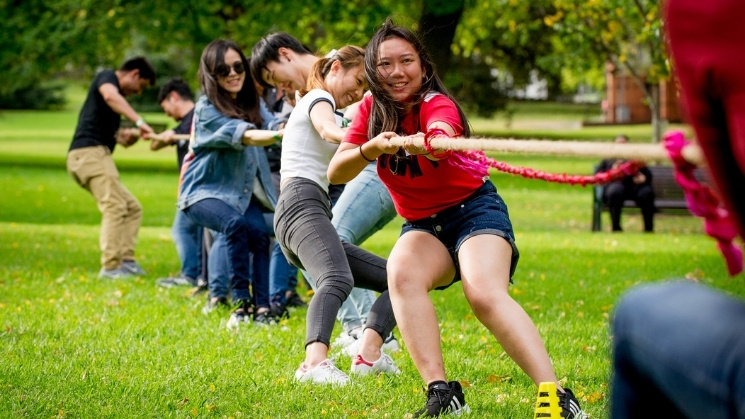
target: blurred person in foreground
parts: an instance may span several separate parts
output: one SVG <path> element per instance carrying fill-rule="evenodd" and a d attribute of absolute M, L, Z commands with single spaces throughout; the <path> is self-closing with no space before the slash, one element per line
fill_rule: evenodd
<path fill-rule="evenodd" d="M 745 301 L 700 284 L 680 281 L 641 286 L 624 296 L 617 307 L 613 323 L 613 377 L 611 415 L 613 419 L 636 418 L 745 418 Z M 745 82 L 745 45 L 739 20 L 745 15 L 745 2 L 734 0 L 703 2 L 696 0 L 669 0 L 666 5 L 666 23 L 675 71 L 681 85 L 686 108 L 718 193 L 729 215 L 728 226 L 733 236 L 745 237 Z M 732 253 L 724 253 L 733 274 L 742 269 L 741 245 L 730 244 Z"/>

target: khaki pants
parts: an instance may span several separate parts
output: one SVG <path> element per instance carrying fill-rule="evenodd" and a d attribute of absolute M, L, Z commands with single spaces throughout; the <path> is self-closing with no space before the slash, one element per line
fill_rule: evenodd
<path fill-rule="evenodd" d="M 142 207 L 136 198 L 124 187 L 119 178 L 119 174 L 109 150 L 106 146 L 94 146 L 71 150 L 67 157 L 67 170 L 81 187 L 89 191 L 97 202 L 98 208 L 102 215 L 100 235 L 101 261 L 103 269 L 115 269 L 120 267 L 123 260 L 134 260 L 134 251 L 136 240 L 142 217 Z"/>

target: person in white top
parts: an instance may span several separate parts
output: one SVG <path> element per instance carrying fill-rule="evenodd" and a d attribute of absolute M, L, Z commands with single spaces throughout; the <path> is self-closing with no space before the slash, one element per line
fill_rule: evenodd
<path fill-rule="evenodd" d="M 378 359 L 363 359 L 358 356 L 352 366 L 353 373 L 386 372 L 399 372 L 390 357 L 379 350 L 385 338 L 396 325 L 387 290 L 386 260 L 351 244 L 341 241 L 331 222 L 332 217 L 326 172 L 328 165 L 344 135 L 341 125 L 341 115 L 336 112 L 337 107 L 344 107 L 361 99 L 365 85 L 363 65 L 365 51 L 358 47 L 345 46 L 331 57 L 319 59 L 314 65 L 307 81 L 307 89 L 293 111 L 285 127 L 281 165 L 281 190 L 274 217 L 276 237 L 287 259 L 293 264 L 306 270 L 317 283 L 318 288 L 308 307 L 305 349 L 305 359 L 295 373 L 297 381 L 343 385 L 349 381 L 348 376 L 336 368 L 328 357 L 330 338 L 338 310 L 354 286 L 375 290 L 382 293 L 373 306 L 367 320 L 366 327 L 377 332 L 368 345 Z"/>

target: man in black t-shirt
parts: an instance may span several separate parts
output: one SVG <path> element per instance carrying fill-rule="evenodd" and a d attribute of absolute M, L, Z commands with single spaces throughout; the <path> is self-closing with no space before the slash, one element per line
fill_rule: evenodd
<path fill-rule="evenodd" d="M 173 129 L 165 131 L 151 141 L 151 150 L 158 150 L 170 145 L 176 147 L 179 170 L 179 174 L 182 170 L 184 159 L 189 150 L 189 140 L 173 138 L 177 134 L 191 134 L 194 108 L 193 94 L 189 85 L 180 79 L 172 79 L 165 83 L 161 88 L 158 95 L 158 102 L 166 114 L 180 123 Z M 194 223 L 181 211 L 177 209 L 172 228 L 172 235 L 181 264 L 180 274 L 174 277 L 160 278 L 156 282 L 159 286 L 170 287 L 182 285 L 187 286 L 197 286 L 199 278 L 202 274 L 202 256 L 201 252 L 202 240 L 202 227 Z"/>
<path fill-rule="evenodd" d="M 99 278 L 119 278 L 134 275 L 145 275 L 144 269 L 135 261 L 134 249 L 142 216 L 142 208 L 139 202 L 122 184 L 112 154 L 117 143 L 127 148 L 136 142 L 137 137 L 117 136 L 122 116 L 135 123 L 143 137 L 153 133 L 152 129 L 127 102 L 126 96 L 140 93 L 147 87 L 155 84 L 155 73 L 152 66 L 145 58 L 137 57 L 126 61 L 116 70 L 104 70 L 97 74 L 92 82 L 80 113 L 78 123 L 67 157 L 67 169 L 78 184 L 92 194 L 102 215 L 100 239 L 102 269 L 99 273 Z"/>
<path fill-rule="evenodd" d="M 189 150 L 189 139 L 175 139 L 174 136 L 178 134 L 191 134 L 191 129 L 194 107 L 193 94 L 188 84 L 180 79 L 172 79 L 165 83 L 161 88 L 158 95 L 158 102 L 165 113 L 179 123 L 174 129 L 167 130 L 158 135 L 159 139 L 152 139 L 150 149 L 155 151 L 168 146 L 175 146 L 176 150 L 178 167 L 180 173 L 184 158 Z"/>

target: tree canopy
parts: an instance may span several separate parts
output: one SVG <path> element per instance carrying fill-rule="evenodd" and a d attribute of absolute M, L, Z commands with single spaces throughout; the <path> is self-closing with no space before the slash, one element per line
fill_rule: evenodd
<path fill-rule="evenodd" d="M 476 106 L 477 111 L 488 114 L 498 107 L 499 92 L 528 83 L 533 70 L 546 80 L 552 93 L 574 87 L 571 80 L 582 80 L 585 74 L 600 74 L 606 60 L 625 66 L 649 79 L 666 75 L 665 56 L 660 29 L 659 0 L 490 0 L 415 0 L 411 2 L 388 0 L 310 0 L 300 3 L 293 0 L 248 3 L 235 0 L 198 1 L 134 0 L 1 0 L 0 67 L 6 82 L 0 85 L 0 96 L 39 85 L 64 73 L 87 77 L 101 67 L 117 67 L 127 56 L 144 55 L 152 60 L 160 77 L 180 76 L 195 84 L 198 59 L 204 46 L 214 39 L 224 37 L 233 39 L 248 52 L 256 40 L 270 32 L 282 30 L 294 35 L 313 50 L 323 53 L 345 44 L 365 45 L 377 27 L 390 15 L 398 23 L 419 32 L 433 57 L 442 76 L 455 93 L 484 103 Z M 509 82 L 499 78 L 498 71 L 510 75 Z"/>

